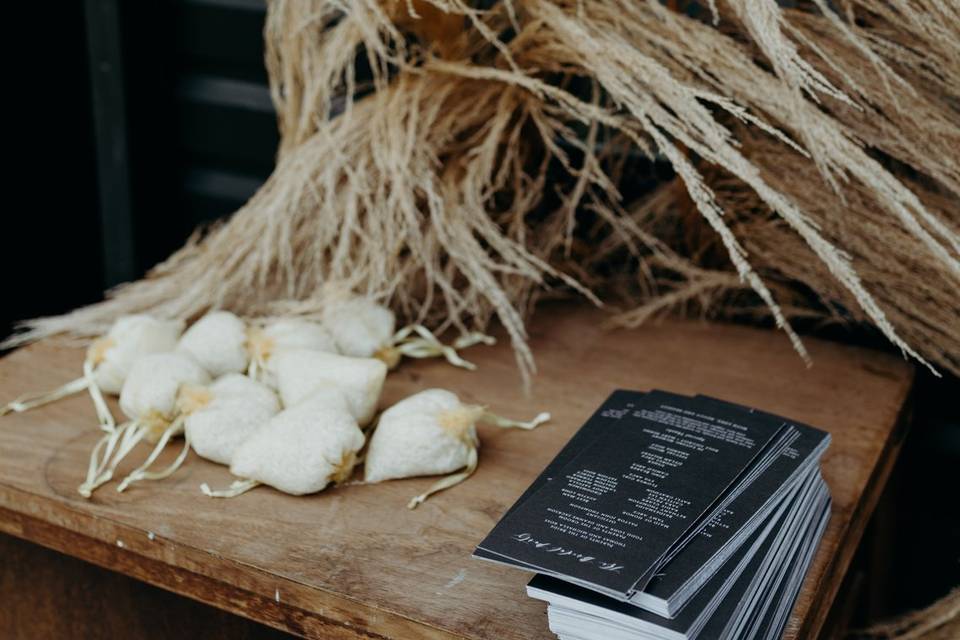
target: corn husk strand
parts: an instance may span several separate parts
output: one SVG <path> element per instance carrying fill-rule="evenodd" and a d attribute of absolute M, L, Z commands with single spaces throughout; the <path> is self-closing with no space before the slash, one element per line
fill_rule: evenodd
<path fill-rule="evenodd" d="M 102 437 L 92 452 L 86 478 L 77 490 L 85 497 L 90 497 L 93 491 L 112 479 L 118 466 L 142 439 L 156 446 L 148 458 L 150 465 L 165 447 L 171 438 L 182 433 L 183 417 L 178 408 L 179 391 L 183 385 L 205 385 L 211 381 L 206 371 L 189 357 L 178 353 L 162 353 L 141 357 L 133 366 L 120 393 L 120 406 L 129 421 Z M 181 463 L 187 452 L 186 446 L 174 469 Z"/>
<path fill-rule="evenodd" d="M 679 254 L 670 268 L 697 276 L 693 297 L 718 291 L 731 273 L 743 284 L 735 296 L 715 295 L 719 305 L 762 303 L 788 333 L 791 297 L 775 295 L 794 283 L 767 279 L 748 251 L 747 225 L 735 229 L 704 174 L 704 163 L 721 168 L 784 224 L 783 232 L 801 243 L 829 283 L 815 290 L 829 307 L 837 297 L 909 355 L 933 360 L 941 350 L 911 337 L 926 332 L 918 312 L 891 317 L 882 299 L 884 284 L 866 279 L 862 263 L 851 259 L 857 239 L 822 232 L 808 203 L 769 176 L 777 168 L 743 151 L 742 126 L 765 133 L 781 152 L 795 152 L 806 170 L 804 190 L 838 194 L 852 185 L 880 225 L 859 225 L 875 247 L 909 234 L 926 272 L 955 287 L 960 269 L 956 208 L 933 210 L 899 167 L 905 165 L 934 182 L 932 190 L 956 199 L 960 146 L 956 144 L 960 42 L 955 9 L 935 0 L 900 3 L 866 0 L 845 2 L 837 14 L 824 2 L 801 3 L 796 11 L 740 0 L 718 6 L 716 27 L 655 3 L 606 0 L 497 2 L 481 13 L 456 0 L 403 3 L 312 1 L 271 3 L 267 27 L 268 65 L 284 138 L 277 170 L 260 192 L 232 219 L 105 303 L 64 317 L 33 322 L 24 339 L 65 330 L 86 334 L 116 314 L 149 308 L 164 316 L 188 317 L 216 304 L 249 315 L 268 314 L 277 303 L 311 300 L 333 279 L 386 302 L 407 320 L 432 326 L 481 329 L 497 314 L 511 336 L 522 370 L 533 371 L 523 322 L 533 303 L 552 283 L 607 292 L 609 267 L 582 268 L 596 245 L 609 241 L 642 251 L 645 229 L 637 229 L 619 195 L 624 158 L 636 153 L 660 154 L 674 166 L 687 194 L 728 256 L 730 268 L 716 273 L 696 267 L 697 256 Z M 641 287 L 631 303 L 671 308 L 679 298 L 672 288 Z M 373 70 L 373 82 L 356 99 L 355 54 L 362 47 Z M 328 117 L 339 95 L 346 95 L 342 116 Z M 850 216 L 844 206 L 827 212 L 833 221 Z M 496 39 L 510 26 L 510 40 Z"/>
<path fill-rule="evenodd" d="M 182 330 L 182 323 L 158 320 L 144 315 L 122 316 L 114 322 L 107 334 L 94 341 L 87 350 L 83 365 L 83 376 L 49 392 L 24 396 L 0 408 L 0 415 L 10 412 L 21 412 L 38 407 L 85 390 L 89 392 L 95 408 L 101 428 L 106 431 L 112 431 L 115 427 L 115 420 L 102 394 L 118 395 L 125 380 L 136 360 L 145 355 L 170 351 L 174 348 Z"/>
<path fill-rule="evenodd" d="M 129 420 L 113 432 L 106 435 L 98 442 L 91 454 L 86 480 L 77 490 L 85 497 L 90 497 L 93 491 L 112 479 L 119 464 L 131 453 L 138 443 L 144 440 L 155 445 L 146 462 L 133 473 L 142 475 L 165 448 L 170 439 L 183 433 L 183 415 L 180 409 L 180 390 L 185 385 L 202 385 L 209 382 L 209 377 L 205 370 L 188 356 L 177 353 L 147 355 L 136 362 L 124 385 L 120 399 L 121 408 Z M 182 463 L 189 449 L 186 445 L 166 475 L 176 470 Z"/>
<path fill-rule="evenodd" d="M 169 427 L 165 429 L 146 460 L 139 466 L 128 474 L 117 486 L 117 492 L 123 492 L 133 483 L 145 480 L 161 480 L 170 476 L 178 470 L 185 461 L 191 449 L 190 439 L 185 434 L 183 424 L 186 416 L 178 416 Z M 184 436 L 180 452 L 173 462 L 165 468 L 157 471 L 149 471 L 155 461 L 166 448 L 171 439 L 180 435 Z"/>
<path fill-rule="evenodd" d="M 425 492 L 412 499 L 408 505 L 412 510 L 431 495 L 456 485 L 470 477 L 477 467 L 479 441 L 476 430 L 477 422 L 486 422 L 499 427 L 532 429 L 550 419 L 548 414 L 540 414 L 531 422 L 516 422 L 491 413 L 481 406 L 463 404 L 455 393 L 441 389 L 429 389 L 410 396 L 384 411 L 370 440 L 365 459 L 365 482 L 372 483 L 395 479 L 431 475 L 452 474 L 436 482 Z"/>
<path fill-rule="evenodd" d="M 421 324 L 412 324 L 396 331 L 396 318 L 394 312 L 366 297 L 354 295 L 335 285 L 327 285 L 324 289 L 321 317 L 323 324 L 331 334 L 341 354 L 356 357 L 375 357 L 384 361 L 390 369 L 396 368 L 403 356 L 419 359 L 426 358 L 443 357 L 452 365 L 471 370 L 476 368 L 474 364 L 461 357 L 458 350 L 479 344 L 494 345 L 495 339 L 480 332 L 469 332 L 456 339 L 452 345 L 445 345 L 427 328 Z"/>
<path fill-rule="evenodd" d="M 144 480 L 161 480 L 170 476 L 184 464 L 190 451 L 190 436 L 186 434 L 185 424 L 190 415 L 207 404 L 211 397 L 206 388 L 187 384 L 180 387 L 177 393 L 177 406 L 176 417 L 167 425 L 159 423 L 139 431 L 139 438 L 135 428 L 130 436 L 131 444 L 124 450 L 128 452 L 142 439 L 154 445 L 146 459 L 117 484 L 117 493 L 123 493 L 132 483 Z M 158 471 L 149 471 L 173 438 L 183 435 L 183 444 L 178 455 L 170 465 Z M 118 454 L 109 468 L 111 478 L 124 456 Z M 160 436 L 155 436 L 158 431 Z"/>
<path fill-rule="evenodd" d="M 117 486 L 117 492 L 123 492 L 131 484 L 144 479 L 157 480 L 165 478 L 173 473 L 181 466 L 190 450 L 190 439 L 185 432 L 185 423 L 194 412 L 201 410 L 212 401 L 213 395 L 208 387 L 194 383 L 184 383 L 179 385 L 176 392 L 175 409 L 175 417 L 165 426 L 161 423 L 150 428 L 142 430 L 143 438 L 155 446 L 144 462 L 128 474 Z M 149 471 L 160 454 L 165 450 L 171 439 L 182 435 L 184 440 L 180 453 L 166 469 L 154 472 Z M 114 470 L 119 460 L 114 463 Z M 161 428 L 160 435 L 156 435 Z"/>
<path fill-rule="evenodd" d="M 50 403 L 75 394 L 90 388 L 90 382 L 86 375 L 66 383 L 51 391 L 33 394 L 25 394 L 9 402 L 0 409 L 0 415 L 5 415 L 9 413 L 21 413 Z"/>
<path fill-rule="evenodd" d="M 177 402 L 178 416 L 175 422 L 180 422 L 183 426 L 167 429 L 148 459 L 118 485 L 117 491 L 122 492 L 133 483 L 143 480 L 159 480 L 170 476 L 181 466 L 190 450 L 194 450 L 199 456 L 217 463 L 229 465 L 237 448 L 258 428 L 280 411 L 280 404 L 274 392 L 264 385 L 241 374 L 229 374 L 220 378 L 207 387 L 186 385 L 180 388 Z M 182 432 L 184 441 L 181 452 L 171 465 L 159 471 L 148 471 L 168 441 Z"/>
<path fill-rule="evenodd" d="M 143 438 L 140 422 L 128 421 L 120 425 L 116 429 L 100 438 L 91 452 L 85 479 L 78 488 L 78 493 L 85 498 L 90 498 L 95 490 L 112 479 L 118 465 L 133 449 Z"/>
<path fill-rule="evenodd" d="M 470 332 L 459 337 L 451 344 L 444 344 L 428 329 L 418 323 L 403 328 L 393 335 L 390 346 L 378 350 L 375 356 L 383 361 L 392 369 L 397 365 L 402 357 L 418 359 L 442 357 L 452 365 L 469 370 L 476 370 L 476 365 L 460 356 L 459 351 L 479 344 L 490 346 L 496 344 L 496 339 L 481 332 Z"/>
<path fill-rule="evenodd" d="M 200 488 L 210 497 L 233 497 L 262 483 L 293 495 L 303 495 L 321 491 L 331 483 L 336 484 L 346 480 L 353 471 L 357 455 L 363 446 L 365 439 L 342 394 L 328 394 L 324 393 L 303 401 L 297 406 L 283 410 L 254 432 L 236 451 L 231 466 L 231 473 L 244 479 L 235 482 L 225 491 L 213 491 L 207 485 Z"/>
<path fill-rule="evenodd" d="M 232 481 L 227 489 L 216 490 L 211 488 L 206 482 L 200 485 L 201 492 L 208 497 L 217 498 L 232 498 L 237 497 L 257 487 L 261 486 L 261 482 L 251 479 L 240 479 Z"/>

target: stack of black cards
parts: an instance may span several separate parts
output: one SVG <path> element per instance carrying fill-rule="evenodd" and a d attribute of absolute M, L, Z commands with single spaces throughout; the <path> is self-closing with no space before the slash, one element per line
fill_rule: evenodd
<path fill-rule="evenodd" d="M 527 589 L 529 596 L 547 601 L 550 629 L 567 640 L 655 638 L 780 638 L 829 516 L 830 497 L 818 463 L 830 440 L 828 433 L 776 416 L 704 396 L 689 397 L 660 391 L 646 393 L 617 390 L 585 424 L 476 549 L 475 556 L 537 572 Z"/>

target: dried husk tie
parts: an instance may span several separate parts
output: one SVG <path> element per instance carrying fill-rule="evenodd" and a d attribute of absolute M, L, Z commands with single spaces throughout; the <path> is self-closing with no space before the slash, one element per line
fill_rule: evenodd
<path fill-rule="evenodd" d="M 262 328 L 253 326 L 248 328 L 247 333 L 247 349 L 250 354 L 250 360 L 246 374 L 253 379 L 258 380 L 262 378 L 263 374 L 266 369 L 267 363 L 275 348 L 273 341 L 264 332 Z"/>
<path fill-rule="evenodd" d="M 116 489 L 123 493 L 132 483 L 142 480 L 160 480 L 173 474 L 183 463 L 190 449 L 189 439 L 184 432 L 183 424 L 186 417 L 209 402 L 211 397 L 204 387 L 184 386 L 178 395 L 178 415 L 171 421 L 158 413 L 154 413 L 141 420 L 132 420 L 125 423 L 115 432 L 103 437 L 95 448 L 91 457 L 87 480 L 80 488 L 80 494 L 89 497 L 95 489 L 111 480 L 118 465 L 142 439 L 155 443 L 154 448 L 146 460 L 136 469 L 126 476 Z M 148 469 L 157 459 L 172 438 L 184 434 L 184 444 L 180 453 L 173 463 L 163 470 L 152 472 Z M 103 456 L 96 462 L 99 451 L 105 448 Z"/>
<path fill-rule="evenodd" d="M 389 346 L 382 348 L 373 355 L 384 361 L 390 369 L 395 368 L 403 356 L 417 359 L 439 357 L 445 358 L 452 365 L 470 370 L 476 370 L 476 365 L 460 356 L 458 351 L 478 344 L 495 345 L 496 339 L 491 336 L 478 332 L 471 332 L 459 337 L 450 345 L 443 344 L 428 328 L 419 324 L 412 324 L 401 329 L 395 333 Z"/>
<path fill-rule="evenodd" d="M 149 457 L 136 469 L 129 474 L 117 487 L 117 492 L 124 492 L 132 483 L 142 480 L 159 480 L 170 476 L 183 464 L 190 449 L 190 442 L 183 430 L 183 420 L 185 416 L 180 415 L 176 418 L 162 433 Z M 171 439 L 176 436 L 184 434 L 184 442 L 180 453 L 174 461 L 167 467 L 159 471 L 149 472 L 150 467 L 164 450 Z"/>
<path fill-rule="evenodd" d="M 116 425 L 115 418 L 107 405 L 102 392 L 95 378 L 94 369 L 103 359 L 107 348 L 113 341 L 109 338 L 102 338 L 93 343 L 89 349 L 83 365 L 84 378 L 87 384 L 87 388 L 93 402 L 101 429 L 107 432 L 115 431 Z"/>
<path fill-rule="evenodd" d="M 482 405 L 465 405 L 459 409 L 443 412 L 438 417 L 440 424 L 447 432 L 461 440 L 468 448 L 467 463 L 463 470 L 439 479 L 424 492 L 411 499 L 407 505 L 408 509 L 414 509 L 421 504 L 432 495 L 455 486 L 469 478 L 478 467 L 478 456 L 479 440 L 474 426 L 478 421 L 501 428 L 517 428 L 530 430 L 550 420 L 551 415 L 543 411 L 530 421 L 517 421 L 490 412 Z"/>
<path fill-rule="evenodd" d="M 117 487 L 117 492 L 122 492 L 132 484 L 142 480 L 160 480 L 168 477 L 178 470 L 185 460 L 191 448 L 189 435 L 184 428 L 184 422 L 194 412 L 209 404 L 212 400 L 212 394 L 206 387 L 190 385 L 184 385 L 178 393 L 177 404 L 178 414 L 162 432 L 151 453 L 145 461 L 136 469 L 129 474 Z M 149 471 L 149 469 L 166 447 L 170 440 L 178 435 L 182 435 L 184 441 L 180 452 L 175 460 L 165 468 L 158 471 Z"/>
<path fill-rule="evenodd" d="M 95 368 L 103 361 L 106 352 L 113 344 L 112 338 L 104 337 L 95 341 L 88 349 L 83 365 L 83 376 L 64 384 L 53 390 L 37 394 L 26 394 L 4 405 L 0 410 L 0 417 L 9 413 L 19 413 L 51 403 L 80 392 L 87 390 L 93 402 L 101 429 L 108 432 L 114 431 L 116 427 L 115 420 L 105 400 L 95 377 Z"/>
<path fill-rule="evenodd" d="M 495 344 L 495 339 L 479 332 L 466 333 L 451 345 L 445 345 L 426 327 L 418 323 L 411 324 L 396 331 L 396 316 L 392 310 L 368 297 L 354 294 L 343 286 L 335 283 L 329 283 L 325 288 L 320 302 L 322 322 L 333 338 L 341 354 L 354 357 L 375 357 L 383 361 L 391 370 L 398 365 L 402 357 L 421 358 L 443 357 L 452 365 L 472 370 L 477 368 L 458 354 L 457 350 L 478 344 Z"/>
<path fill-rule="evenodd" d="M 232 482 L 227 489 L 221 490 L 214 490 L 206 483 L 202 483 L 200 487 L 203 494 L 209 497 L 216 498 L 232 498 L 243 494 L 263 484 L 258 481 L 250 479 L 239 479 Z"/>
<path fill-rule="evenodd" d="M 188 442 L 173 464 L 160 472 L 148 472 L 149 468 L 174 436 L 183 432 L 183 420 L 186 414 L 184 397 L 189 385 L 202 385 L 209 382 L 209 375 L 189 357 L 173 353 L 147 355 L 137 361 L 126 380 L 121 393 L 121 407 L 130 420 L 102 437 L 92 450 L 85 480 L 77 489 L 82 496 L 89 498 L 96 489 L 112 479 L 118 466 L 141 440 L 156 444 L 146 462 L 129 475 L 117 490 L 122 492 L 133 482 L 143 479 L 159 479 L 169 476 L 182 464 L 189 450 Z"/>
<path fill-rule="evenodd" d="M 116 469 L 137 444 L 151 433 L 155 434 L 158 442 L 166 431 L 169 424 L 168 420 L 157 412 L 143 418 L 125 422 L 117 428 L 101 437 L 91 452 L 86 479 L 78 488 L 78 492 L 85 498 L 90 498 L 95 490 L 112 479 Z"/>

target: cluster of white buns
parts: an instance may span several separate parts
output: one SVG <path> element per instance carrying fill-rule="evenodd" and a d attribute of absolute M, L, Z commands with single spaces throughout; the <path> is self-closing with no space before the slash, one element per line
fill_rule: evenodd
<path fill-rule="evenodd" d="M 251 324 L 227 311 L 210 311 L 182 333 L 182 324 L 143 316 L 124 317 L 89 349 L 82 386 L 93 394 L 119 394 L 119 406 L 127 420 L 117 425 L 104 405 L 98 408 L 105 433 L 92 451 L 87 476 L 78 491 L 86 497 L 113 478 L 119 464 L 143 441 L 154 445 L 149 455 L 116 486 L 119 492 L 138 481 L 163 479 L 178 470 L 191 449 L 207 460 L 227 466 L 238 479 L 228 490 L 214 491 L 203 484 L 203 492 L 215 497 L 232 497 L 263 483 L 294 496 L 313 493 L 349 478 L 365 454 L 364 482 L 454 473 L 411 502 L 411 508 L 431 494 L 465 479 L 476 468 L 478 440 L 475 423 L 486 418 L 501 426 L 533 427 L 545 418 L 541 416 L 532 423 L 518 423 L 491 416 L 482 407 L 463 404 L 452 392 L 434 388 L 414 395 L 385 410 L 372 428 L 387 372 L 404 355 L 415 357 L 441 356 L 458 365 L 473 367 L 422 327 L 414 326 L 397 332 L 392 311 L 363 297 L 343 297 L 316 321 L 288 317 Z M 181 454 L 165 469 L 152 469 L 163 449 L 182 435 Z M 488 341 L 485 337 L 469 336 L 456 347 Z"/>

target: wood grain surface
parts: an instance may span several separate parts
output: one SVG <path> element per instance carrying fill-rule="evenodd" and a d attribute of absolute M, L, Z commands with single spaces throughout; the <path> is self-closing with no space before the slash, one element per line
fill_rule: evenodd
<path fill-rule="evenodd" d="M 470 551 L 611 390 L 660 388 L 681 393 L 703 393 L 788 416 L 830 431 L 834 441 L 824 460 L 824 474 L 835 501 L 831 521 L 789 625 L 787 637 L 814 637 L 823 622 L 898 451 L 913 374 L 912 367 L 894 356 L 809 339 L 814 365 L 807 369 L 781 333 L 748 328 L 673 321 L 629 331 L 602 329 L 602 312 L 555 304 L 541 308 L 530 332 L 540 371 L 528 396 L 522 389 L 509 344 L 471 349 L 465 355 L 480 366 L 477 373 L 456 369 L 440 361 L 407 361 L 389 376 L 381 405 L 385 406 L 415 391 L 440 385 L 506 416 L 526 418 L 548 409 L 555 419 L 532 432 L 481 427 L 480 469 L 468 482 L 433 498 L 413 512 L 404 505 L 433 481 L 418 479 L 338 488 L 308 497 L 290 497 L 265 487 L 231 500 L 212 500 L 199 493 L 200 482 L 219 488 L 231 482 L 227 469 L 191 456 L 179 472 L 164 482 L 142 483 L 119 495 L 109 483 L 86 501 L 76 493 L 98 433 L 90 399 L 80 396 L 30 412 L 0 418 L 0 530 L 188 597 L 292 633 L 318 638 L 486 638 L 499 640 L 549 638 L 544 604 L 525 597 L 526 573 L 471 559 Z M 80 372 L 81 349 L 40 343 L 0 359 L 0 400 L 62 384 Z M 119 471 L 130 471 L 147 453 L 143 445 Z"/>

